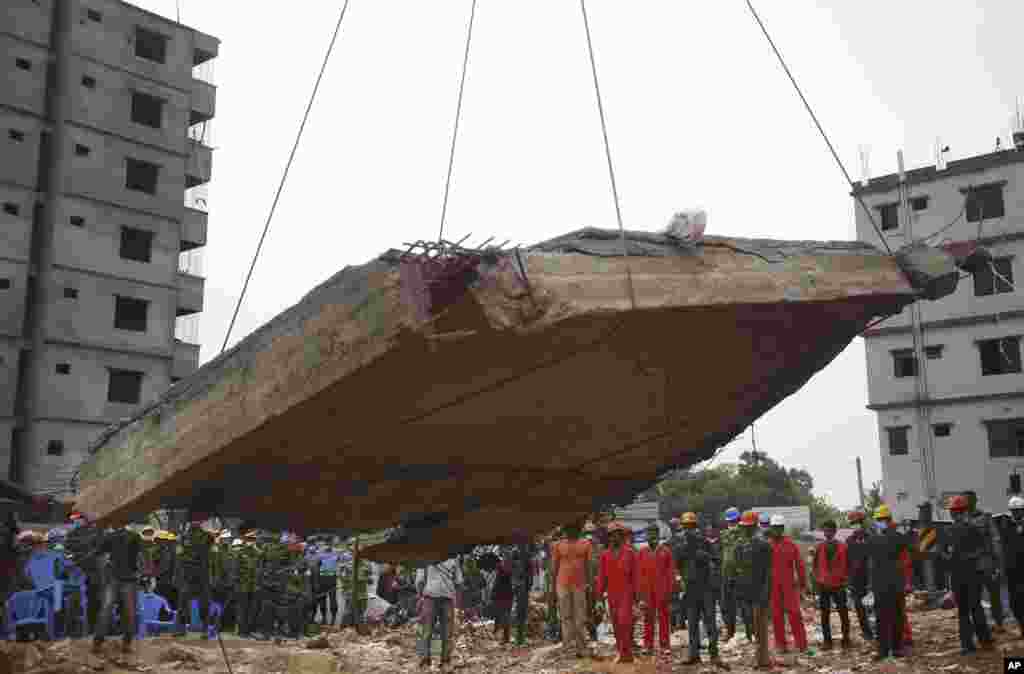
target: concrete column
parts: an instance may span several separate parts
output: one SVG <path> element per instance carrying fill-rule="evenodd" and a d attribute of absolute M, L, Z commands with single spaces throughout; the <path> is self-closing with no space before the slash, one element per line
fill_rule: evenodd
<path fill-rule="evenodd" d="M 41 145 L 41 152 L 48 151 L 48 156 L 42 158 L 40 179 L 47 189 L 40 195 L 43 199 L 42 208 L 33 219 L 32 241 L 34 274 L 30 275 L 29 286 L 34 305 L 30 312 L 31 322 L 28 326 L 30 350 L 24 354 L 28 361 L 22 386 L 25 403 L 25 430 L 19 447 L 13 448 L 20 474 L 11 476 L 31 489 L 36 489 L 38 479 L 30 474 L 28 466 L 39 453 L 43 442 L 36 420 L 41 411 L 43 382 L 50 375 L 45 364 L 46 330 L 54 301 L 54 233 L 66 174 L 67 158 L 71 140 L 66 126 L 74 89 L 72 32 L 75 3 L 71 0 L 55 0 L 53 4 L 50 61 L 48 65 L 53 71 L 47 75 L 46 102 L 50 136 L 49 146 Z"/>

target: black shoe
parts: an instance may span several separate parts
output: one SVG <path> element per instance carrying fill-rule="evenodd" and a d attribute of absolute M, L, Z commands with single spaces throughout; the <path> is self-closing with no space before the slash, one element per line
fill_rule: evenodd
<path fill-rule="evenodd" d="M 973 647 L 965 647 L 961 649 L 961 656 L 967 656 L 973 654 L 977 652 L 977 648 Z"/>

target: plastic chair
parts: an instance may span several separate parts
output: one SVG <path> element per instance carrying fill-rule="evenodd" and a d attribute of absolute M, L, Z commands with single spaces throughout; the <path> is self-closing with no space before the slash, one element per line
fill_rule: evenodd
<path fill-rule="evenodd" d="M 55 613 L 48 597 L 36 591 L 24 591 L 13 594 L 6 603 L 7 635 L 8 640 L 15 640 L 18 626 L 44 626 L 48 639 L 53 640 L 55 633 Z"/>
<path fill-rule="evenodd" d="M 50 598 L 53 612 L 60 612 L 63 607 L 64 581 L 59 579 L 63 572 L 64 559 L 62 555 L 49 551 L 33 553 L 26 563 L 25 571 L 32 581 L 34 586 L 34 591 L 42 593 Z"/>
<path fill-rule="evenodd" d="M 166 598 L 154 593 L 139 593 L 139 605 L 137 611 L 137 620 L 138 626 L 137 635 L 140 639 L 155 633 L 166 631 L 171 631 L 175 628 L 177 619 L 177 611 L 172 610 Z M 167 610 L 171 616 L 169 621 L 160 621 L 160 613 L 162 609 Z"/>
<path fill-rule="evenodd" d="M 211 636 L 215 636 L 219 629 L 220 621 L 223 611 L 223 607 L 220 603 L 210 600 L 208 607 L 208 627 L 211 631 Z M 193 599 L 190 604 L 190 618 L 188 631 L 195 632 L 202 632 L 202 624 L 199 607 L 199 600 Z"/>

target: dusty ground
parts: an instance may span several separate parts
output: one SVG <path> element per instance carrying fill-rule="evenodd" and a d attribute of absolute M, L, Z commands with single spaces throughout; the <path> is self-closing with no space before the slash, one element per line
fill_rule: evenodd
<path fill-rule="evenodd" d="M 395 630 L 381 630 L 363 637 L 350 631 L 328 633 L 324 638 L 278 643 L 241 640 L 228 635 L 223 641 L 234 674 L 267 674 L 289 672 L 316 674 L 323 672 L 386 674 L 417 671 L 414 627 L 408 626 Z M 873 650 L 856 635 L 851 651 L 819 652 L 812 656 L 776 656 L 780 666 L 774 671 L 843 674 L 857 672 L 895 672 L 901 674 L 944 672 L 1001 672 L 1003 654 L 1024 655 L 1024 641 L 1017 639 L 1017 628 L 997 636 L 997 651 L 966 657 L 959 656 L 955 610 L 912 613 L 915 642 L 913 656 L 884 663 L 872 662 Z M 0 657 L 0 673 L 13 672 L 60 674 L 203 671 L 228 673 L 218 641 L 205 642 L 192 635 L 183 640 L 161 637 L 141 641 L 136 655 L 125 657 L 118 654 L 118 641 L 107 642 L 109 651 L 102 659 L 89 654 L 89 640 L 62 641 L 52 644 L 2 644 L 11 665 L 5 667 Z M 673 658 L 638 657 L 634 665 L 615 664 L 611 644 L 597 643 L 594 659 L 578 660 L 559 646 L 537 639 L 524 648 L 503 647 L 492 640 L 489 627 L 462 626 L 456 636 L 454 671 L 468 673 L 559 674 L 566 672 L 617 674 L 676 672 L 706 673 L 720 671 L 708 663 L 694 667 L 684 667 L 686 637 L 682 631 L 673 635 Z M 752 648 L 742 635 L 722 647 L 722 656 L 733 672 L 751 672 Z M 838 633 L 838 618 L 833 630 Z M 813 626 L 808 633 L 813 640 Z"/>

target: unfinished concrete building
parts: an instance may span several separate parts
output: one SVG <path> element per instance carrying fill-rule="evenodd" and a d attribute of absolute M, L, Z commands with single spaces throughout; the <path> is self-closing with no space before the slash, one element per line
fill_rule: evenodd
<path fill-rule="evenodd" d="M 210 120 L 214 117 L 215 93 L 209 70 L 219 49 L 216 38 L 118 0 L 4 0 L 0 5 L 0 321 L 0 474 L 36 491 L 56 494 L 65 490 L 88 445 L 103 428 L 160 396 L 172 382 L 193 372 L 198 366 L 197 312 L 202 311 L 204 286 L 196 254 L 206 242 L 207 216 L 203 190 L 211 175 Z"/>
<path fill-rule="evenodd" d="M 383 545 L 378 559 L 438 559 L 461 545 L 511 541 L 515 532 L 542 532 L 612 500 L 622 502 L 651 484 L 668 469 L 703 461 L 826 365 L 876 317 L 894 314 L 920 296 L 939 297 L 954 289 L 959 275 L 949 255 L 923 248 L 892 257 L 860 242 L 786 242 L 709 237 L 687 244 L 659 235 L 585 229 L 520 251 L 470 250 L 421 242 L 430 252 L 392 251 L 365 265 L 347 268 L 129 420 L 104 432 L 82 470 L 78 507 L 112 525 L 161 507 L 192 507 L 277 528 L 369 530 L 401 525 L 397 539 Z"/>

